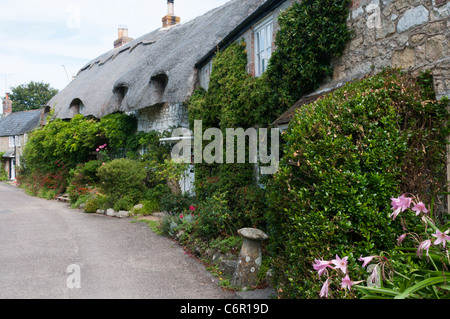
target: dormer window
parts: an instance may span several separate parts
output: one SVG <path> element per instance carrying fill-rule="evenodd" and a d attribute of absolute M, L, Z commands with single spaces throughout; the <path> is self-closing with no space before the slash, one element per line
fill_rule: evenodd
<path fill-rule="evenodd" d="M 113 91 L 114 94 L 118 105 L 120 106 L 122 103 L 128 91 L 128 87 L 125 85 L 120 85 L 116 87 L 115 87 Z"/>
<path fill-rule="evenodd" d="M 81 114 L 83 109 L 84 109 L 84 105 L 82 101 L 81 100 L 77 98 L 78 99 L 74 99 L 70 105 L 70 109 L 73 116 L 78 115 L 76 114 Z"/>
<path fill-rule="evenodd" d="M 272 52 L 273 26 L 273 18 L 271 17 L 266 19 L 259 24 L 255 28 L 254 34 L 255 42 L 255 76 L 260 77 L 267 69 Z"/>
<path fill-rule="evenodd" d="M 150 84 L 153 88 L 155 93 L 158 97 L 160 99 L 163 97 L 165 90 L 169 80 L 167 75 L 163 73 L 162 73 L 151 77 Z"/>

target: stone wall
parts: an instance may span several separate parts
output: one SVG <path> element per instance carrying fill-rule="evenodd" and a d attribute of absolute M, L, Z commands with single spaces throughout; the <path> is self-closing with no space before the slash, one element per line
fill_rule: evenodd
<path fill-rule="evenodd" d="M 187 108 L 184 103 L 165 103 L 167 104 L 158 105 L 147 108 L 137 111 L 138 125 L 138 131 L 148 132 L 153 131 L 158 131 L 162 132 L 168 130 L 172 128 L 178 128 L 180 127 L 189 128 L 188 115 Z"/>
<path fill-rule="evenodd" d="M 342 57 L 333 63 L 334 67 L 333 80 L 341 80 L 351 78 L 363 74 L 367 74 L 372 71 L 376 72 L 387 66 L 398 67 L 419 72 L 426 69 L 430 69 L 434 76 L 435 88 L 439 98 L 445 95 L 450 96 L 450 51 L 449 47 L 450 37 L 450 2 L 446 0 L 353 0 L 348 23 L 354 34 Z"/>

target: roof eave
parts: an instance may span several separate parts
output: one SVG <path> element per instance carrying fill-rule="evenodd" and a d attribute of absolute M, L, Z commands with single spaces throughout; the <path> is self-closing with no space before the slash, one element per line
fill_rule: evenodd
<path fill-rule="evenodd" d="M 218 44 L 196 63 L 195 66 L 198 69 L 206 65 L 217 52 L 223 50 L 245 33 L 255 22 L 261 19 L 270 12 L 274 10 L 284 2 L 288 0 L 268 0 L 263 4 L 252 14 L 247 18 L 240 24 L 231 32 Z"/>

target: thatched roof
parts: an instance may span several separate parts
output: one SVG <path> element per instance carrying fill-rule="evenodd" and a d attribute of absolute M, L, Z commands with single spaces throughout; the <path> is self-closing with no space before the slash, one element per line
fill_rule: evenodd
<path fill-rule="evenodd" d="M 75 79 L 64 89 L 46 104 L 54 109 L 57 117 L 62 118 L 70 118 L 74 115 L 70 107 L 74 102 L 81 101 L 83 105 L 81 114 L 99 117 L 116 112 L 127 112 L 141 109 L 167 102 L 171 103 L 184 102 L 192 94 L 198 81 L 195 66 L 197 62 L 222 40 L 237 26 L 263 4 L 267 0 L 233 0 L 220 7 L 212 10 L 196 19 L 164 29 L 158 29 L 120 47 L 110 51 L 93 60 L 81 69 Z"/>

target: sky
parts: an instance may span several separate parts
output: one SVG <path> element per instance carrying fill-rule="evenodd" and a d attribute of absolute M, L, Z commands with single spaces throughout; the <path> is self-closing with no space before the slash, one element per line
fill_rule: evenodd
<path fill-rule="evenodd" d="M 127 26 L 130 37 L 137 38 L 163 26 L 161 18 L 167 14 L 167 0 L 43 0 L 0 0 L 0 96 L 4 97 L 6 92 L 10 92 L 11 88 L 31 81 L 49 83 L 51 87 L 61 90 L 67 86 L 71 78 L 76 75 L 81 68 L 90 61 L 113 48 L 113 43 L 118 37 L 118 27 Z M 230 0 L 175 0 L 175 15 L 181 17 L 182 23 L 193 19 L 212 9 L 224 4 Z"/>

